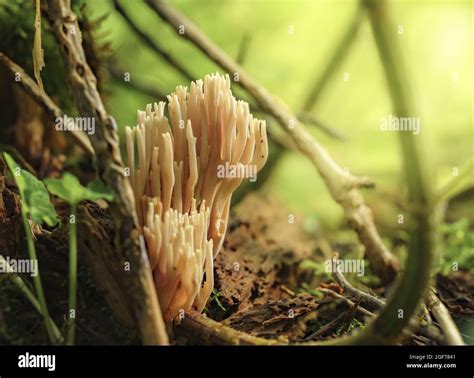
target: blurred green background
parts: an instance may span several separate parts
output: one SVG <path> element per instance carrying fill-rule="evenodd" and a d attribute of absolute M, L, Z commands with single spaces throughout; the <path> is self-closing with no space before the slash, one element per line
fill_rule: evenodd
<path fill-rule="evenodd" d="M 355 14 L 358 1 L 337 1 L 215 0 L 193 1 L 187 0 L 171 2 L 200 27 L 202 31 L 230 55 L 236 57 L 243 39 L 248 34 L 250 41 L 244 67 L 248 73 L 297 113 L 301 109 L 312 84 L 320 77 L 335 47 Z M 421 120 L 421 137 L 433 170 L 431 174 L 438 187 L 452 176 L 452 169 L 461 165 L 473 155 L 473 62 L 472 58 L 473 36 L 473 1 L 423 1 L 390 1 L 389 6 L 394 29 L 403 26 L 403 33 L 397 35 L 412 86 L 417 114 Z M 347 57 L 341 62 L 313 110 L 313 114 L 345 135 L 348 140 L 343 142 L 331 138 L 313 126 L 308 127 L 339 164 L 357 175 L 368 175 L 377 183 L 378 193 L 392 193 L 403 196 L 404 188 L 397 132 L 380 132 L 380 119 L 392 112 L 388 90 L 368 19 L 365 18 Z M 111 42 L 114 60 L 120 63 L 120 68 L 131 74 L 131 81 L 145 82 L 167 94 L 178 85 L 190 85 L 183 77 L 161 60 L 133 33 L 124 20 L 115 10 L 112 2 L 105 0 L 87 0 L 86 4 L 93 18 L 108 15 L 97 32 L 102 40 Z M 295 153 L 288 153 L 281 159 L 266 186 L 287 204 L 289 208 L 314 217 L 325 227 L 334 227 L 342 223 L 342 210 L 330 197 L 321 178 L 307 158 Z M 122 0 L 121 4 L 135 22 L 194 75 L 196 79 L 215 71 L 223 72 L 190 43 L 177 35 L 140 0 Z M 109 80 L 106 86 L 110 111 L 117 119 L 121 129 L 135 123 L 136 111 L 155 99 L 126 88 L 123 84 Z M 344 81 L 344 73 L 349 73 L 349 80 Z"/>

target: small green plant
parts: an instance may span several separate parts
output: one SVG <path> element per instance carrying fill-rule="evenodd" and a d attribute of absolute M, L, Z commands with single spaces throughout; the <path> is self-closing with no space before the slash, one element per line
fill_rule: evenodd
<path fill-rule="evenodd" d="M 440 261 L 438 267 L 438 271 L 442 274 L 447 275 L 451 272 L 458 270 L 464 270 L 468 271 L 472 274 L 474 274 L 474 232 L 469 227 L 469 222 L 467 218 L 464 218 L 456 222 L 442 225 L 442 231 L 444 239 L 444 244 Z"/>
<path fill-rule="evenodd" d="M 316 289 L 311 288 L 306 282 L 303 282 L 301 286 L 301 292 L 309 294 L 315 297 L 316 299 L 321 300 L 324 298 L 324 293 Z"/>
<path fill-rule="evenodd" d="M 209 307 L 211 303 L 216 302 L 217 306 L 223 311 L 226 311 L 226 309 L 223 305 L 219 298 L 221 295 L 221 294 L 218 290 L 214 288 L 211 293 L 211 294 L 209 298 L 208 304 L 203 310 L 204 313 L 208 314 L 209 312 Z"/>
<path fill-rule="evenodd" d="M 109 201 L 113 201 L 113 195 L 110 189 L 105 186 L 101 181 L 97 180 L 92 182 L 86 187 L 82 186 L 76 176 L 66 172 L 60 179 L 45 179 L 46 186 L 50 192 L 68 203 L 71 207 L 69 219 L 69 284 L 68 327 L 66 345 L 73 345 L 75 338 L 75 323 L 77 299 L 77 224 L 76 220 L 78 204 L 84 200 L 95 200 L 104 199 Z"/>
<path fill-rule="evenodd" d="M 44 223 L 51 227 L 57 225 L 57 218 L 55 210 L 49 199 L 49 195 L 43 183 L 27 171 L 23 170 L 8 153 L 4 152 L 4 157 L 9 169 L 11 172 L 19 190 L 21 199 L 21 214 L 27 242 L 28 253 L 31 261 L 38 261 L 32 232 L 29 222 L 29 218 L 35 223 L 40 225 Z M 54 345 L 62 340 L 62 336 L 50 317 L 46 301 L 39 270 L 33 278 L 37 301 L 35 308 L 39 309 L 43 317 L 45 327 L 48 337 Z M 30 300 L 33 298 L 27 296 Z"/>
<path fill-rule="evenodd" d="M 224 311 L 226 311 L 226 309 L 223 305 L 219 298 L 221 295 L 221 293 L 214 288 L 211 295 L 211 300 L 215 300 L 215 301 L 220 308 Z"/>
<path fill-rule="evenodd" d="M 306 259 L 302 261 L 301 261 L 299 265 L 299 268 L 305 270 L 312 270 L 314 271 L 314 275 L 319 275 L 327 278 L 332 279 L 332 277 L 331 273 L 326 270 L 325 267 L 325 263 L 323 262 L 317 262 L 310 259 Z"/>
<path fill-rule="evenodd" d="M 365 325 L 355 318 L 353 318 L 348 328 L 347 329 L 344 333 L 348 334 L 352 332 L 354 330 L 358 328 L 363 328 L 364 326 Z M 337 329 L 336 334 L 337 336 L 341 336 L 344 327 L 342 326 L 341 326 Z"/>

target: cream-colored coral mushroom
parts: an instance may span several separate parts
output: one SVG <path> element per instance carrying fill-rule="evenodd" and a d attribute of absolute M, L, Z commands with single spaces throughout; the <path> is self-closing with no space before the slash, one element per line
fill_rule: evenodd
<path fill-rule="evenodd" d="M 192 83 L 189 92 L 186 87 L 177 87 L 176 91 L 167 97 L 169 121 L 165 114 L 165 103 L 148 104 L 145 111 L 138 111 L 136 128 L 126 128 L 127 152 L 131 183 L 135 196 L 139 220 L 143 230 L 160 303 L 165 319 L 170 322 L 181 310 L 194 306 L 198 311 L 202 310 L 213 288 L 213 260 L 221 248 L 227 226 L 232 193 L 245 178 L 253 178 L 266 162 L 268 150 L 265 122 L 254 118 L 250 113 L 248 103 L 235 99 L 230 89 L 230 78 L 214 74 Z"/>

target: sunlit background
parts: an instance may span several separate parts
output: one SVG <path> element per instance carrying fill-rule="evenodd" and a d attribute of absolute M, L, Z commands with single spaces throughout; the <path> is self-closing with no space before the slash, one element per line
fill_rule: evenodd
<path fill-rule="evenodd" d="M 354 1 L 238 1 L 207 0 L 203 1 L 174 1 L 173 5 L 180 9 L 214 41 L 232 57 L 237 57 L 242 41 L 248 39 L 248 49 L 243 65 L 250 75 L 290 106 L 294 112 L 300 111 L 314 82 L 318 80 L 338 42 L 354 16 L 358 3 Z M 473 155 L 473 98 L 472 26 L 473 8 L 471 1 L 392 1 L 389 8 L 394 29 L 400 44 L 414 94 L 416 111 L 421 120 L 421 136 L 438 186 L 451 177 L 453 170 Z M 388 89 L 367 17 L 346 56 L 330 79 L 313 110 L 314 115 L 348 138 L 345 142 L 338 141 L 312 126 L 307 126 L 339 164 L 356 174 L 368 175 L 376 181 L 379 191 L 402 195 L 404 189 L 397 135 L 393 132 L 380 132 L 380 119 L 392 112 Z M 100 29 L 104 39 L 112 43 L 115 58 L 123 71 L 131 73 L 129 79 L 147 83 L 165 93 L 172 91 L 176 85 L 188 85 L 187 80 L 155 55 L 131 30 L 109 1 L 88 1 L 93 17 L 107 15 Z M 323 226 L 338 226 L 342 220 L 342 210 L 330 197 L 323 182 L 307 158 L 290 152 L 283 157 L 266 185 L 292 209 L 318 220 Z M 223 72 L 191 44 L 176 34 L 141 1 L 130 0 L 121 2 L 135 22 L 192 73 L 196 79 L 214 71 Z M 134 123 L 136 111 L 155 99 L 131 90 L 124 90 L 124 85 L 111 82 L 108 86 L 109 94 L 108 103 L 121 128 Z"/>

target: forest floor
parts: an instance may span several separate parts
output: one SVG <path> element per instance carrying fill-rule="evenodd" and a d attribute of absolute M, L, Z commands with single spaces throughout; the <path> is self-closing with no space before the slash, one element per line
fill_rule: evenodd
<path fill-rule="evenodd" d="M 351 256 L 357 248 L 356 240 L 332 245 L 319 233 L 317 237 L 311 236 L 303 229 L 300 218 L 272 197 L 250 194 L 232 210 L 227 235 L 222 249 L 215 261 L 215 288 L 204 312 L 206 316 L 230 328 L 263 338 L 294 342 L 335 338 L 364 326 L 378 309 L 360 301 L 350 299 L 332 274 L 324 271 L 324 262 L 329 259 L 328 250 L 337 250 L 341 256 Z M 107 302 L 105 293 L 96 282 L 97 272 L 91 271 L 90 257 L 82 255 L 80 249 L 77 324 L 77 344 L 140 344 L 140 339 L 136 331 L 116 318 Z M 34 229 L 40 269 L 51 314 L 58 325 L 65 324 L 65 312 L 67 308 L 67 274 L 68 265 L 67 228 L 63 226 L 50 231 L 38 227 Z M 34 345 L 47 343 L 47 337 L 44 331 L 41 318 L 28 301 L 4 275 L 0 284 L 0 344 Z M 0 174 L 0 242 L 10 257 L 23 258 L 27 257 L 18 197 L 5 179 Z M 442 299 L 456 320 L 471 319 L 474 314 L 474 276 L 460 270 L 449 275 L 437 275 L 436 283 Z M 86 240 L 81 242 L 81 236 L 90 232 L 112 247 L 113 223 L 105 205 L 89 202 L 82 206 L 98 221 L 94 226 L 79 219 L 79 245 L 90 254 L 94 247 Z M 388 288 L 377 287 L 375 277 L 366 269 L 365 285 L 353 274 L 347 277 L 354 285 L 378 298 L 384 299 Z M 205 342 L 177 324 L 175 330 L 177 344 L 199 344 Z M 437 344 L 436 340 L 419 331 L 405 339 L 404 344 L 426 345 Z M 64 203 L 55 202 L 59 216 L 66 217 L 68 208 Z"/>

